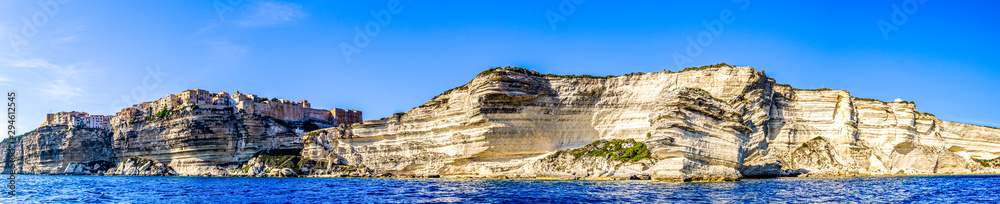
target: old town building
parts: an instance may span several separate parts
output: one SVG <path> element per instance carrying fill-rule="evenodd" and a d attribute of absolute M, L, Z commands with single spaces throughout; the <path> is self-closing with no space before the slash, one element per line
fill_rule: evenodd
<path fill-rule="evenodd" d="M 131 121 L 136 117 L 148 117 L 162 111 L 172 111 L 186 108 L 191 109 L 195 107 L 210 109 L 234 108 L 234 111 L 252 114 L 264 115 L 287 121 L 297 121 L 312 120 L 321 121 L 333 125 L 358 123 L 362 121 L 362 115 L 360 111 L 334 108 L 330 110 L 312 108 L 310 103 L 305 100 L 293 101 L 275 98 L 271 99 L 263 98 L 253 94 L 247 94 L 236 91 L 231 95 L 225 92 L 212 93 L 201 89 L 184 90 L 179 94 L 171 94 L 156 101 L 140 103 L 124 109 L 111 119 L 105 120 L 115 124 L 121 124 Z"/>
<path fill-rule="evenodd" d="M 68 112 L 62 112 L 46 115 L 46 120 L 41 126 L 54 125 L 65 125 L 69 126 L 90 128 L 105 129 L 109 128 L 109 119 L 113 116 L 105 115 L 92 115 L 85 112 L 70 111 Z"/>

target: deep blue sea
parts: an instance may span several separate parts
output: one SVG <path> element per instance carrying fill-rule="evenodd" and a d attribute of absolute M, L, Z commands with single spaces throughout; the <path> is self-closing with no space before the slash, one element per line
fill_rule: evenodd
<path fill-rule="evenodd" d="M 373 203 L 431 203 L 450 202 L 473 203 L 568 203 L 601 202 L 710 203 L 753 203 L 776 202 L 809 203 L 835 202 L 936 203 L 1000 202 L 1000 176 L 945 176 L 897 177 L 749 179 L 737 182 L 682 183 L 647 181 L 580 181 L 480 179 L 400 179 L 378 178 L 231 178 L 209 177 L 135 177 L 113 176 L 51 176 L 17 175 L 17 196 L 2 195 L 1 203 L 337 203 L 350 202 Z"/>

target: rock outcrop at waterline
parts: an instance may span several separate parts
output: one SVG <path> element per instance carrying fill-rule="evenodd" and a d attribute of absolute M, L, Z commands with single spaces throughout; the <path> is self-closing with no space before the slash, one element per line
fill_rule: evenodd
<path fill-rule="evenodd" d="M 941 121 L 930 114 L 917 112 L 913 103 L 903 101 L 887 102 L 853 97 L 844 90 L 803 90 L 776 83 L 762 72 L 748 67 L 734 67 L 721 64 L 675 72 L 641 73 L 606 77 L 545 75 L 522 68 L 496 68 L 482 72 L 467 84 L 445 92 L 417 108 L 385 118 L 345 127 L 335 127 L 310 132 L 304 139 L 303 159 L 322 161 L 328 166 L 343 165 L 363 167 L 374 175 L 438 175 L 448 177 L 555 178 L 615 179 L 644 178 L 677 181 L 733 180 L 745 177 L 808 175 L 819 176 L 862 175 L 900 175 L 998 173 L 997 169 L 982 162 L 1000 157 L 1000 129 Z M 636 159 L 614 159 L 631 153 L 624 150 L 637 145 L 626 140 L 644 145 L 650 156 Z M 612 149 L 623 150 L 591 154 L 569 154 L 565 152 L 590 152 L 588 144 L 623 145 Z"/>

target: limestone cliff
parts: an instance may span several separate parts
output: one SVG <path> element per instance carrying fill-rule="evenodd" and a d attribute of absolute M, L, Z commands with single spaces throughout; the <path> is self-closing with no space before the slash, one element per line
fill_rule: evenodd
<path fill-rule="evenodd" d="M 223 100 L 212 103 L 188 104 L 142 108 L 130 107 L 111 118 L 110 129 L 98 128 L 88 128 L 83 122 L 72 125 L 44 125 L 24 136 L 10 139 L 16 146 L 12 159 L 17 172 L 27 174 L 91 174 L 157 176 L 175 175 L 190 176 L 296 176 L 301 170 L 288 168 L 288 165 L 274 165 L 276 156 L 294 155 L 297 159 L 302 149 L 302 132 L 332 126 L 328 120 L 305 119 L 301 120 L 283 120 L 261 113 L 247 113 Z M 161 105 L 162 99 L 157 102 L 148 102 L 140 105 Z M 248 167 L 257 165 L 256 171 L 247 171 Z M 7 155 L 4 148 L 0 153 Z"/>
<path fill-rule="evenodd" d="M 11 139 L 16 145 L 14 160 L 17 172 L 33 174 L 59 174 L 265 176 L 378 176 L 600 179 L 650 179 L 674 181 L 723 181 L 751 177 L 792 176 L 914 175 L 1000 173 L 1000 129 L 942 121 L 930 114 L 918 112 L 911 101 L 884 102 L 852 96 L 848 91 L 827 89 L 805 90 L 779 84 L 756 69 L 718 64 L 676 72 L 638 73 L 609 77 L 548 75 L 521 68 L 496 68 L 482 72 L 466 84 L 440 94 L 419 107 L 378 120 L 339 126 L 311 119 L 291 121 L 247 111 L 219 96 L 208 102 L 178 100 L 174 96 L 128 108 L 112 117 L 110 130 L 46 124 L 24 136 Z"/>
<path fill-rule="evenodd" d="M 844 90 L 802 90 L 779 84 L 760 71 L 747 67 L 736 67 L 720 64 L 676 72 L 638 73 L 609 77 L 548 75 L 521 68 L 496 68 L 482 72 L 468 83 L 447 91 L 414 109 L 385 118 L 345 127 L 335 127 L 310 132 L 304 139 L 303 158 L 327 165 L 310 168 L 313 174 L 331 174 L 326 170 L 346 166 L 357 167 L 372 175 L 437 175 L 449 177 L 500 177 L 612 179 L 641 178 L 682 181 L 731 180 L 748 177 L 803 175 L 852 175 L 998 173 L 985 162 L 1000 156 L 1000 129 L 941 121 L 929 114 L 917 112 L 911 102 L 884 102 L 854 97 Z M 633 161 L 614 159 L 629 154 L 632 143 L 602 153 L 570 154 L 565 152 L 589 152 L 599 148 L 588 144 L 617 144 L 627 140 L 642 144 L 651 156 Z"/>
<path fill-rule="evenodd" d="M 157 115 L 151 114 L 137 117 L 128 123 L 119 124 L 114 127 L 112 132 L 118 165 L 107 174 L 134 175 L 204 175 L 225 176 L 229 175 L 261 151 L 276 149 L 302 149 L 301 139 L 294 131 L 289 122 L 265 116 L 236 111 L 232 108 L 199 108 L 195 106 L 171 111 L 167 111 Z"/>
<path fill-rule="evenodd" d="M 62 125 L 49 125 L 42 126 L 23 136 L 11 139 L 5 139 L 4 144 L 10 140 L 15 143 L 14 156 L 14 171 L 23 174 L 93 174 L 102 172 L 111 167 L 115 156 L 111 148 L 112 144 L 109 132 L 102 129 L 85 128 Z M 0 148 L 0 155 L 7 155 L 7 148 Z M 0 165 L 0 169 L 5 168 Z"/>

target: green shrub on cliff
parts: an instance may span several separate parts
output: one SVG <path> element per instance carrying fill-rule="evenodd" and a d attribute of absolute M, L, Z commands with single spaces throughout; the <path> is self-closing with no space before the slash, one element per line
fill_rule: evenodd
<path fill-rule="evenodd" d="M 568 150 L 568 153 L 578 159 L 584 157 L 605 157 L 611 160 L 624 161 L 622 162 L 637 161 L 647 159 L 651 159 L 651 153 L 648 149 L 645 144 L 641 142 L 637 142 L 633 139 L 626 140 L 599 140 L 578 149 Z"/>
<path fill-rule="evenodd" d="M 703 66 L 699 67 L 690 67 L 686 68 L 679 72 L 692 71 L 703 70 L 711 68 L 716 68 L 727 67 L 732 66 L 723 62 L 723 63 L 716 64 Z"/>
<path fill-rule="evenodd" d="M 479 73 L 478 75 L 477 73 L 477 77 L 485 76 L 489 75 L 493 73 L 501 73 L 505 72 L 502 70 L 498 70 L 499 68 L 499 67 L 497 68 L 492 68 Z"/>
<path fill-rule="evenodd" d="M 793 88 L 793 90 L 800 91 L 831 91 L 835 89 L 826 88 L 812 89 L 803 89 Z"/>
<path fill-rule="evenodd" d="M 983 166 L 988 167 L 1000 167 L 1000 157 L 996 158 L 987 160 L 983 159 L 972 158 L 973 160 L 978 162 L 979 163 Z"/>
<path fill-rule="evenodd" d="M 296 167 L 296 169 L 299 169 L 305 167 L 312 169 L 325 169 L 328 165 L 326 160 L 314 160 L 306 158 L 302 158 L 297 162 Z"/>
<path fill-rule="evenodd" d="M 298 164 L 301 159 L 301 156 L 289 155 L 260 155 L 259 158 L 265 165 L 271 167 L 275 169 L 281 169 L 285 168 L 294 169 L 298 169 Z"/>
<path fill-rule="evenodd" d="M 170 113 L 170 111 L 165 107 L 163 107 L 163 109 L 157 113 L 156 112 L 156 117 L 159 118 L 163 118 L 169 115 Z"/>

